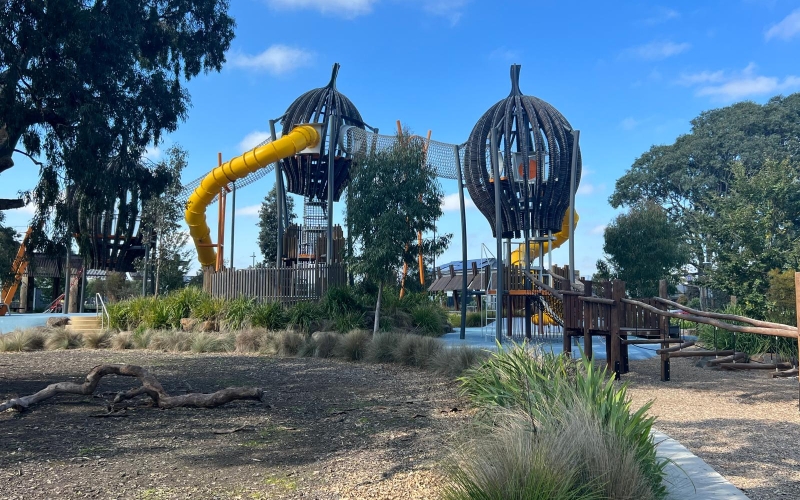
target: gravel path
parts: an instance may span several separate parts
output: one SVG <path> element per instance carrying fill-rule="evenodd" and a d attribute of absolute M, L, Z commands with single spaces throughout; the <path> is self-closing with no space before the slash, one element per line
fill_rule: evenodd
<path fill-rule="evenodd" d="M 622 376 L 629 385 L 629 393 L 636 408 L 650 400 L 655 400 L 650 413 L 658 418 L 656 427 L 678 441 L 705 461 L 753 500 L 800 499 L 800 451 L 796 445 L 800 440 L 800 412 L 798 408 L 798 378 L 772 379 L 769 371 L 725 371 L 698 366 L 701 358 L 678 358 L 671 361 L 671 382 L 660 382 L 659 359 L 653 359 L 631 362 L 631 373 Z"/>

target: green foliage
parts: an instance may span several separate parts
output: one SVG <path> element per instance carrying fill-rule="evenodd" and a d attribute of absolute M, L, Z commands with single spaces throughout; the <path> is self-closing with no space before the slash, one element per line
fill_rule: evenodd
<path fill-rule="evenodd" d="M 796 304 L 795 271 L 791 270 L 781 271 L 776 268 L 768 272 L 769 286 L 766 296 L 768 303 L 768 311 L 767 318 L 769 321 L 791 325 L 797 325 Z"/>
<path fill-rule="evenodd" d="M 711 205 L 718 216 L 708 218 L 709 246 L 715 257 L 713 268 L 708 271 L 712 285 L 736 296 L 747 315 L 761 319 L 766 317 L 768 305 L 767 295 L 770 283 L 769 272 L 773 270 L 796 270 L 800 264 L 800 250 L 797 245 L 800 235 L 796 214 L 800 212 L 800 192 L 797 188 L 797 180 L 800 176 L 800 162 L 785 160 L 779 163 L 769 160 L 763 163 L 757 172 L 748 172 L 740 162 L 731 166 L 732 175 L 725 193 L 711 198 Z"/>
<path fill-rule="evenodd" d="M 315 334 L 316 342 L 316 349 L 314 355 L 319 358 L 328 358 L 334 356 L 337 349 L 338 344 L 341 339 L 341 335 L 330 332 L 323 332 Z"/>
<path fill-rule="evenodd" d="M 20 246 L 19 237 L 18 233 L 12 227 L 6 227 L 1 224 L 5 219 L 5 214 L 0 211 L 0 281 L 4 284 L 15 278 L 12 274 L 12 266 Z"/>
<path fill-rule="evenodd" d="M 621 214 L 605 229 L 603 250 L 606 255 L 608 266 L 598 264 L 598 273 L 608 274 L 607 278 L 617 278 L 625 281 L 629 295 L 635 297 L 652 297 L 658 295 L 658 284 L 660 279 L 668 279 L 673 285 L 677 283 L 680 269 L 690 260 L 689 248 L 683 243 L 683 232 L 679 226 L 669 221 L 666 212 L 659 206 L 652 202 L 645 202 L 632 206 L 628 214 Z"/>
<path fill-rule="evenodd" d="M 652 498 L 664 498 L 666 491 L 662 483 L 664 462 L 656 458 L 654 444 L 650 434 L 654 418 L 646 416 L 651 404 L 643 405 L 639 410 L 633 411 L 624 385 L 618 388 L 605 369 L 598 370 L 586 357 L 578 364 L 563 357 L 548 354 L 533 356 L 522 347 L 518 346 L 508 350 L 502 349 L 479 367 L 469 371 L 461 379 L 463 391 L 477 406 L 488 413 L 501 408 L 517 409 L 528 415 L 536 429 L 563 428 L 567 419 L 578 410 L 583 410 L 599 428 L 601 435 L 613 436 L 613 440 L 605 444 L 606 448 L 615 443 L 614 454 L 620 450 L 632 453 L 631 458 L 646 482 Z M 606 487 L 611 478 L 605 477 L 609 470 L 596 466 L 591 472 L 595 477 L 586 483 Z M 583 450 L 584 457 L 595 451 Z"/>
<path fill-rule="evenodd" d="M 201 304 L 206 301 L 210 300 L 210 296 L 197 287 L 190 286 L 174 291 L 165 297 L 170 316 L 169 321 L 169 325 L 174 328 L 180 327 L 180 320 L 183 318 L 190 318 L 193 311 Z"/>
<path fill-rule="evenodd" d="M 259 229 L 258 238 L 258 244 L 264 259 L 264 263 L 268 266 L 274 266 L 277 261 L 277 239 L 278 229 L 277 190 L 275 184 L 268 193 L 263 201 L 259 210 L 259 218 L 258 225 Z M 289 225 L 294 224 L 297 216 L 294 210 L 294 199 L 290 196 L 286 196 L 286 204 L 288 213 Z"/>
<path fill-rule="evenodd" d="M 248 298 L 240 296 L 227 302 L 224 312 L 222 324 L 227 330 L 240 330 L 247 326 L 251 318 L 256 307 L 256 303 L 254 298 Z"/>
<path fill-rule="evenodd" d="M 282 304 L 278 302 L 269 302 L 267 303 L 257 304 L 252 311 L 250 322 L 253 327 L 259 327 L 271 330 L 277 330 L 285 328 L 287 324 L 287 316 Z"/>
<path fill-rule="evenodd" d="M 364 315 L 362 312 L 352 312 L 335 315 L 333 319 L 335 331 L 342 333 L 348 332 L 352 330 L 364 328 Z"/>
<path fill-rule="evenodd" d="M 204 71 L 220 71 L 233 36 L 234 21 L 228 14 L 228 2 L 224 0 L 195 0 L 118 2 L 111 5 L 94 2 L 36 2 L 25 0 L 10 0 L 0 12 L 0 70 L 5 74 L 4 85 L 6 89 L 0 107 L 5 140 L 0 143 L 0 164 L 13 166 L 12 155 L 16 149 L 43 159 L 39 184 L 31 195 L 38 208 L 35 227 L 57 206 L 60 215 L 55 227 L 67 227 L 67 207 L 76 202 L 75 198 L 58 198 L 63 184 L 58 180 L 68 178 L 85 194 L 84 201 L 107 210 L 115 209 L 109 201 L 122 189 L 133 188 L 151 189 L 146 178 L 137 179 L 133 174 L 146 148 L 161 141 L 164 133 L 173 132 L 187 115 L 191 100 L 184 82 Z"/>
<path fill-rule="evenodd" d="M 413 326 L 422 332 L 423 334 L 437 337 L 445 334 L 449 329 L 449 324 L 446 311 L 436 304 L 429 302 L 424 304 L 416 305 L 411 311 Z"/>
<path fill-rule="evenodd" d="M 347 286 L 342 286 L 329 289 L 326 293 L 322 300 L 322 309 L 331 317 L 335 317 L 341 315 L 346 315 L 354 313 L 361 313 L 362 309 L 357 296 L 353 289 Z"/>
<path fill-rule="evenodd" d="M 433 230 L 435 222 L 442 215 L 440 199 L 443 193 L 434 171 L 424 160 L 424 154 L 421 142 L 411 140 L 408 134 L 400 134 L 395 145 L 387 150 L 373 152 L 353 165 L 350 171 L 349 197 L 346 218 L 353 241 L 353 253 L 350 257 L 351 270 L 379 284 L 379 288 L 396 280 L 397 271 L 405 261 L 411 263 L 414 257 L 418 231 L 425 233 Z M 380 314 L 381 303 L 379 299 L 376 304 L 376 315 Z M 383 297 L 379 290 L 378 298 Z"/>
<path fill-rule="evenodd" d="M 314 323 L 321 318 L 321 312 L 317 304 L 303 301 L 297 303 L 288 310 L 288 325 L 293 327 L 301 331 L 308 333 Z"/>
<path fill-rule="evenodd" d="M 219 321 L 224 317 L 226 305 L 226 301 L 222 299 L 213 298 L 209 295 L 204 294 L 201 299 L 191 311 L 191 317 L 203 321 Z"/>
<path fill-rule="evenodd" d="M 775 353 L 783 360 L 792 360 L 797 358 L 797 341 L 794 339 L 746 333 L 736 333 L 716 328 L 710 325 L 696 324 L 696 330 L 699 343 L 708 349 L 725 350 L 734 350 L 738 352 L 743 352 L 750 356 L 768 353 Z M 741 305 L 733 305 L 729 304 L 723 310 L 723 314 L 744 315 L 745 311 Z M 730 322 L 734 324 L 742 324 L 737 322 Z"/>
<path fill-rule="evenodd" d="M 643 200 L 650 200 L 664 207 L 670 219 L 683 229 L 684 238 L 691 246 L 692 264 L 705 273 L 705 283 L 739 298 L 750 317 L 763 318 L 768 308 L 764 296 L 768 287 L 768 272 L 773 269 L 797 269 L 800 263 L 797 250 L 798 228 L 793 214 L 798 213 L 800 197 L 796 188 L 799 166 L 797 160 L 800 149 L 800 93 L 774 98 L 763 105 L 747 102 L 705 112 L 692 121 L 692 133 L 678 137 L 674 144 L 655 146 L 638 158 L 629 171 L 618 180 L 610 202 L 614 207 L 631 206 Z M 711 266 L 702 265 L 710 260 Z"/>
<path fill-rule="evenodd" d="M 390 363 L 395 361 L 395 352 L 400 341 L 406 334 L 402 334 L 394 332 L 378 332 L 373 335 L 372 341 L 369 346 L 365 357 L 368 361 L 376 363 Z"/>

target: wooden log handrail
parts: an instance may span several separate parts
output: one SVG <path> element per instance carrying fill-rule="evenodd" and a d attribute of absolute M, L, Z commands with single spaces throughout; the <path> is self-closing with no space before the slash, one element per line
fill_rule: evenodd
<path fill-rule="evenodd" d="M 704 317 L 729 321 L 737 321 L 749 324 L 753 326 L 769 328 L 775 328 L 796 331 L 798 327 L 789 325 L 758 320 L 753 319 L 737 315 L 696 310 L 664 298 L 655 297 L 653 300 L 688 312 L 694 315 Z"/>
<path fill-rule="evenodd" d="M 680 345 L 656 350 L 657 354 L 667 353 L 671 353 L 676 352 L 695 345 L 695 341 L 689 341 L 681 343 Z"/>
<path fill-rule="evenodd" d="M 531 273 L 526 270 L 522 270 L 523 274 L 535 285 L 550 293 L 559 299 L 563 300 L 562 291 L 553 288 L 544 283 L 539 280 Z"/>
<path fill-rule="evenodd" d="M 587 302 L 615 306 L 616 302 L 612 299 L 608 299 L 604 298 L 589 296 L 580 296 L 579 299 L 580 301 Z"/>
<path fill-rule="evenodd" d="M 775 336 L 798 339 L 797 328 L 790 330 L 774 328 L 753 327 L 734 325 L 714 319 L 692 315 L 682 314 L 665 311 L 636 300 L 628 299 L 621 299 L 622 302 L 637 306 L 665 317 L 677 318 L 718 327 L 732 332 L 747 333 Z"/>

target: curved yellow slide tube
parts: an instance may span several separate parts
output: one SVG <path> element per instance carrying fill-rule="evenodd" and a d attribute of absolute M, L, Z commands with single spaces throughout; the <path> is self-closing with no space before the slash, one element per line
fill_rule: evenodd
<path fill-rule="evenodd" d="M 307 148 L 316 146 L 320 140 L 320 135 L 314 127 L 309 125 L 299 125 L 287 135 L 275 141 L 254 149 L 230 160 L 209 173 L 188 199 L 185 215 L 190 234 L 197 248 L 198 260 L 203 267 L 215 265 L 216 259 L 216 250 L 211 244 L 210 229 L 207 225 L 205 211 L 207 207 L 219 193 L 222 188 L 231 182 L 244 177 L 257 170 L 286 157 L 294 155 Z"/>
<path fill-rule="evenodd" d="M 552 241 L 553 249 L 558 248 L 569 239 L 569 210 L 567 210 L 562 221 L 562 230 L 554 234 L 554 240 Z M 511 253 L 511 265 L 517 265 L 524 263 L 525 253 L 524 244 L 520 244 L 518 249 Z M 529 242 L 530 254 L 532 259 L 538 258 L 539 254 L 539 242 Z M 549 242 L 543 242 L 543 252 L 547 253 L 549 249 Z M 577 227 L 579 216 L 575 211 L 575 223 Z"/>

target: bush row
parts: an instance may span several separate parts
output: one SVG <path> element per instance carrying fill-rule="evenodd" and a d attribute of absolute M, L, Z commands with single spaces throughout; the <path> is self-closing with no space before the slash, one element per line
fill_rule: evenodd
<path fill-rule="evenodd" d="M 370 303 L 370 296 L 357 293 L 349 287 L 331 289 L 319 303 L 301 302 L 287 308 L 279 303 L 260 303 L 253 299 L 242 297 L 231 300 L 214 299 L 210 295 L 195 287 L 188 287 L 164 296 L 131 298 L 109 306 L 108 310 L 111 327 L 121 330 L 158 329 L 180 329 L 182 319 L 191 318 L 201 321 L 212 321 L 224 331 L 235 331 L 247 328 L 265 328 L 271 330 L 279 330 L 289 327 L 306 333 L 318 330 L 348 332 L 354 329 L 372 328 L 374 303 Z M 423 294 L 410 294 L 401 299 L 390 289 L 385 295 L 380 321 L 381 330 L 403 329 L 438 337 L 450 330 L 446 312 Z"/>
<path fill-rule="evenodd" d="M 71 349 L 82 348 L 145 349 L 172 352 L 192 352 L 197 353 L 216 352 L 258 353 L 272 356 L 334 358 L 352 361 L 365 361 L 379 363 L 395 363 L 427 369 L 454 377 L 487 358 L 487 352 L 469 347 L 446 348 L 441 340 L 422 335 L 396 332 L 381 332 L 374 335 L 368 330 L 352 330 L 345 334 L 333 332 L 317 332 L 310 335 L 291 330 L 277 331 L 253 328 L 232 332 L 215 333 L 144 329 L 115 333 L 111 331 L 84 333 L 71 332 L 60 328 L 33 328 L 0 335 L 0 352 Z"/>

